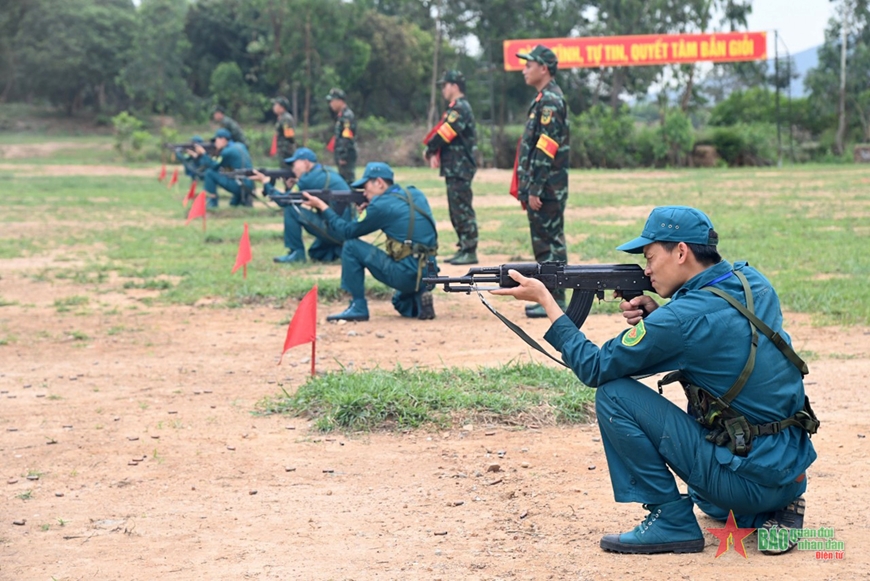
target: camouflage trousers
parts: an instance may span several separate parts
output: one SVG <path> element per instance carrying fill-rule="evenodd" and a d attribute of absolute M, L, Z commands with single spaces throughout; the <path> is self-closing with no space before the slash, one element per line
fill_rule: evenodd
<path fill-rule="evenodd" d="M 341 177 L 346 181 L 349 186 L 355 180 L 355 164 L 348 162 L 343 165 L 339 165 L 336 161 L 336 169 Z"/>
<path fill-rule="evenodd" d="M 457 177 L 446 177 L 446 183 L 449 211 L 451 222 L 458 236 L 458 246 L 460 251 L 475 252 L 478 244 L 478 230 L 475 212 L 472 205 L 473 195 L 471 184 L 471 180 Z"/>
<path fill-rule="evenodd" d="M 567 262 L 567 250 L 564 229 L 564 215 L 567 199 L 560 200 L 542 200 L 542 207 L 536 211 L 527 206 L 527 214 L 530 226 L 532 246 L 536 262 L 556 261 Z M 551 293 L 558 300 L 565 301 L 565 289 L 557 289 Z"/>

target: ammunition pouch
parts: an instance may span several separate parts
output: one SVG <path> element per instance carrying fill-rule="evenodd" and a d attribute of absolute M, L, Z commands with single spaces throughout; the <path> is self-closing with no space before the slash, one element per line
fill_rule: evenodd
<path fill-rule="evenodd" d="M 751 450 L 754 437 L 775 434 L 789 427 L 795 426 L 811 435 L 816 433 L 820 424 L 810 405 L 809 400 L 806 396 L 803 409 L 787 419 L 763 424 L 750 424 L 744 416 L 740 415 L 729 405 L 702 388 L 686 381 L 679 370 L 668 374 L 658 382 L 660 392 L 663 385 L 677 381 L 681 383 L 688 401 L 688 411 L 701 425 L 710 430 L 705 439 L 719 446 L 725 446 L 735 455 L 745 457 Z"/>

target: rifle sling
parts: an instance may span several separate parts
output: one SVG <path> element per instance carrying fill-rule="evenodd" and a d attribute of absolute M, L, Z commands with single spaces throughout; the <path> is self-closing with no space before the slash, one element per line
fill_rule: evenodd
<path fill-rule="evenodd" d="M 532 348 L 538 351 L 564 367 L 569 367 L 563 361 L 553 356 L 548 352 L 537 342 L 527 334 L 524 330 L 497 311 L 484 297 L 480 290 L 475 285 L 475 289 L 481 301 L 487 309 L 507 326 L 511 330 Z"/>

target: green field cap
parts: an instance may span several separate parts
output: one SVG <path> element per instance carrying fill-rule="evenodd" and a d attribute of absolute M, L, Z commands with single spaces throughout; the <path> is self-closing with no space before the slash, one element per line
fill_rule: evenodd
<path fill-rule="evenodd" d="M 437 83 L 438 85 L 442 85 L 446 83 L 451 83 L 455 84 L 462 85 L 466 82 L 464 75 L 461 71 L 455 70 L 446 70 L 441 79 Z"/>
<path fill-rule="evenodd" d="M 550 49 L 543 45 L 539 44 L 532 49 L 529 53 L 517 53 L 516 56 L 521 59 L 534 61 L 548 67 L 551 74 L 555 74 L 558 64 L 558 59 L 555 53 Z"/>
<path fill-rule="evenodd" d="M 718 238 L 713 231 L 713 226 L 706 214 L 694 208 L 683 206 L 664 206 L 653 209 L 639 237 L 617 247 L 617 250 L 635 254 L 641 254 L 645 246 L 654 242 L 683 242 L 688 244 L 711 245 L 717 245 Z"/>

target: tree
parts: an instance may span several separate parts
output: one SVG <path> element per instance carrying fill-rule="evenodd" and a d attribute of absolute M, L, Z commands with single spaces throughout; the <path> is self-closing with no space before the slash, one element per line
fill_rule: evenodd
<path fill-rule="evenodd" d="M 46 98 L 53 103 L 64 106 L 69 115 L 80 109 L 89 95 L 94 96 L 97 106 L 102 105 L 107 84 L 113 83 L 129 52 L 129 38 L 133 32 L 135 12 L 131 0 L 67 0 L 60 2 L 49 0 L 34 0 L 21 19 L 13 45 L 22 86 L 34 95 Z"/>
<path fill-rule="evenodd" d="M 829 118 L 828 126 L 833 125 L 835 118 L 840 124 L 834 144 L 835 153 L 844 154 L 847 131 L 861 128 L 864 138 L 870 136 L 866 123 L 870 112 L 863 105 L 862 93 L 867 90 L 867 80 L 870 76 L 870 15 L 867 0 L 842 0 L 849 3 L 847 14 L 851 15 L 845 47 L 846 70 L 842 66 L 844 24 L 842 20 L 843 12 L 829 21 L 824 43 L 818 52 L 818 66 L 807 73 L 805 84 L 810 90 L 810 101 L 818 116 Z M 841 90 L 842 74 L 845 73 L 845 87 Z"/>
<path fill-rule="evenodd" d="M 133 49 L 130 60 L 121 72 L 119 79 L 126 92 L 135 105 L 147 111 L 164 114 L 177 113 L 190 113 L 193 109 L 193 96 L 185 80 L 189 72 L 184 62 L 184 57 L 190 46 L 184 34 L 185 17 L 188 6 L 187 0 L 142 0 L 137 13 L 136 31 L 133 35 Z"/>

